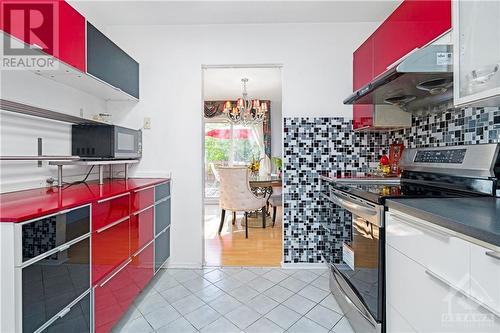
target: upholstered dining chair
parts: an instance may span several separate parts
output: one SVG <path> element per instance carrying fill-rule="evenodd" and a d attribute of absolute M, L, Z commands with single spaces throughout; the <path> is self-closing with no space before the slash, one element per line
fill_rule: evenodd
<path fill-rule="evenodd" d="M 277 207 L 282 206 L 282 190 L 281 186 L 273 188 L 273 192 L 268 201 L 270 205 L 273 209 L 272 219 L 273 225 L 272 224 L 273 228 L 275 226 L 277 211 Z"/>
<path fill-rule="evenodd" d="M 262 216 L 263 222 L 265 222 L 266 214 L 266 197 L 257 197 L 251 190 L 248 178 L 249 171 L 247 167 L 219 167 L 218 171 L 220 179 L 220 198 L 221 218 L 219 229 L 219 234 L 221 233 L 224 223 L 226 210 L 233 212 L 233 225 L 235 218 L 236 212 L 245 212 L 245 237 L 248 238 L 248 212 L 250 212 L 262 209 Z"/>

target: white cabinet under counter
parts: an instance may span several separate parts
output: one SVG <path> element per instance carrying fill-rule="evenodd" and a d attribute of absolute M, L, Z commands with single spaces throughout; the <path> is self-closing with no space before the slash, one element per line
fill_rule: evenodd
<path fill-rule="evenodd" d="M 498 246 L 477 242 L 467 236 L 390 208 L 386 215 L 386 311 L 387 332 L 500 332 L 500 260 L 496 258 L 499 250 Z"/>

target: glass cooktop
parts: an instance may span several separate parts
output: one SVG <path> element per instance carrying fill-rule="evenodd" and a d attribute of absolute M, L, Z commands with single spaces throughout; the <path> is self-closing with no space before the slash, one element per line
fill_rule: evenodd
<path fill-rule="evenodd" d="M 371 202 L 382 203 L 387 199 L 392 198 L 402 198 L 406 197 L 411 198 L 424 198 L 455 197 L 460 197 L 479 196 L 480 194 L 443 188 L 418 184 L 401 182 L 400 184 L 383 184 L 379 183 L 375 184 L 334 184 L 336 189 L 361 197 Z"/>

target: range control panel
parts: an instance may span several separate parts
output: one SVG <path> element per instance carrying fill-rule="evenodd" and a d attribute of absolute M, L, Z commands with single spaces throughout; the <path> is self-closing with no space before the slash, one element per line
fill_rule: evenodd
<path fill-rule="evenodd" d="M 414 159 L 414 163 L 429 163 L 452 164 L 459 164 L 463 163 L 466 153 L 467 149 L 446 149 L 438 150 L 432 149 L 434 150 L 422 150 L 417 152 Z"/>

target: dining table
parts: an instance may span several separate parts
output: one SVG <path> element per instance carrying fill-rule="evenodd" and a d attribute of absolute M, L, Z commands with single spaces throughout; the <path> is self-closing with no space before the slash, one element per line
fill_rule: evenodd
<path fill-rule="evenodd" d="M 270 175 L 251 175 L 249 178 L 249 184 L 252 191 L 256 196 L 265 197 L 268 201 L 273 193 L 273 188 L 282 186 L 282 178 L 278 176 Z M 264 217 L 263 220 L 262 227 L 265 228 L 266 224 Z"/>

